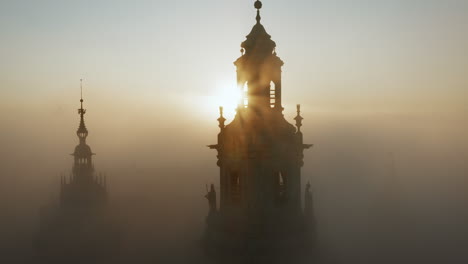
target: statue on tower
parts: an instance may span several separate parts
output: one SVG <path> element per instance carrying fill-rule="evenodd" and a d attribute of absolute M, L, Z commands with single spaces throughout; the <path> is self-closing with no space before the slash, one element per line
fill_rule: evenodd
<path fill-rule="evenodd" d="M 205 196 L 205 197 L 208 201 L 209 206 L 209 210 L 210 214 L 214 213 L 217 211 L 216 198 L 216 193 L 215 189 L 214 184 L 211 184 L 209 192 L 207 188 L 207 193 Z"/>
<path fill-rule="evenodd" d="M 304 209 L 306 217 L 307 218 L 309 218 L 313 216 L 313 199 L 311 191 L 311 186 L 310 182 L 308 182 L 305 189 L 304 202 L 305 204 Z"/>

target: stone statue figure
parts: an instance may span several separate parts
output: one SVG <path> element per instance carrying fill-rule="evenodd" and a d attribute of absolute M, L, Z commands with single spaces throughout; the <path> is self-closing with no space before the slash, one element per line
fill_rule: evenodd
<path fill-rule="evenodd" d="M 210 213 L 216 212 L 217 208 L 216 201 L 216 192 L 214 187 L 214 183 L 213 185 L 212 183 L 209 192 L 207 189 L 207 195 L 206 193 L 205 198 L 207 198 L 209 206 Z"/>

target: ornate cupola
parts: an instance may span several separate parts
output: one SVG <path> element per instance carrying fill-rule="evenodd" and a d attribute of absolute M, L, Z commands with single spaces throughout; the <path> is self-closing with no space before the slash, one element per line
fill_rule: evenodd
<path fill-rule="evenodd" d="M 303 152 L 313 145 L 303 144 L 303 136 L 301 130 L 303 118 L 300 114 L 300 106 L 297 107 L 296 126 L 288 122 L 282 114 L 283 109 L 281 99 L 281 68 L 284 62 L 276 55 L 276 45 L 261 23 L 260 10 L 263 4 L 257 0 L 254 5 L 257 10 L 256 23 L 241 46 L 241 57 L 234 63 L 237 69 L 237 84 L 244 94 L 233 121 L 227 124 L 220 107 L 218 143 L 208 146 L 218 152 L 218 160 L 217 164 L 220 168 L 219 197 L 219 208 L 216 208 L 216 192 L 213 187 L 207 195 L 210 207 L 210 212 L 207 218 L 206 242 L 214 248 L 250 247 L 275 248 L 281 247 L 282 241 L 288 241 L 297 246 L 307 240 L 304 236 L 305 230 L 311 230 L 310 225 L 306 229 L 306 223 L 311 222 L 306 219 L 302 205 L 301 167 L 303 166 Z M 312 198 L 311 194 L 306 197 Z"/>
<path fill-rule="evenodd" d="M 86 139 L 88 135 L 88 131 L 85 124 L 84 120 L 84 116 L 86 112 L 86 109 L 83 109 L 83 101 L 84 101 L 81 96 L 80 103 L 81 103 L 81 107 L 82 108 L 78 109 L 78 113 L 80 116 L 80 122 L 79 127 L 77 131 L 77 136 L 79 137 L 80 141 L 80 143 L 85 143 Z"/>
<path fill-rule="evenodd" d="M 253 27 L 251 31 L 246 37 L 247 38 L 241 45 L 241 52 L 242 56 L 234 63 L 237 68 L 237 78 L 238 86 L 243 92 L 243 96 L 240 104 L 240 108 L 251 108 L 263 111 L 270 108 L 279 111 L 283 110 L 281 103 L 281 68 L 284 63 L 276 54 L 276 44 L 271 38 L 261 23 L 260 10 L 263 4 L 259 1 L 255 1 L 255 7 L 257 11 L 256 23 Z"/>

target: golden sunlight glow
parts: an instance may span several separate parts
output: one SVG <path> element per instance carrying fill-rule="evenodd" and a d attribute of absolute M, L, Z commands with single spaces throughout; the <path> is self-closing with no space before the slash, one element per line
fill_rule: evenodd
<path fill-rule="evenodd" d="M 215 88 L 212 94 L 202 97 L 204 111 L 208 111 L 209 116 L 219 116 L 219 108 L 221 105 L 224 109 L 224 117 L 229 120 L 233 119 L 236 113 L 237 108 L 242 96 L 242 91 L 240 91 L 234 82 L 231 84 L 225 84 Z"/>

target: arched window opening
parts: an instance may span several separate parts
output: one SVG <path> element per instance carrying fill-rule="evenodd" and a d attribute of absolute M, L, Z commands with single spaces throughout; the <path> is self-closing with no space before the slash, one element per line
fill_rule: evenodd
<path fill-rule="evenodd" d="M 270 87 L 270 107 L 273 108 L 275 107 L 276 99 L 276 90 L 275 83 L 272 81 L 271 80 Z"/>
<path fill-rule="evenodd" d="M 242 103 L 244 108 L 247 108 L 249 103 L 248 98 L 248 82 L 245 82 L 242 90 Z"/>

